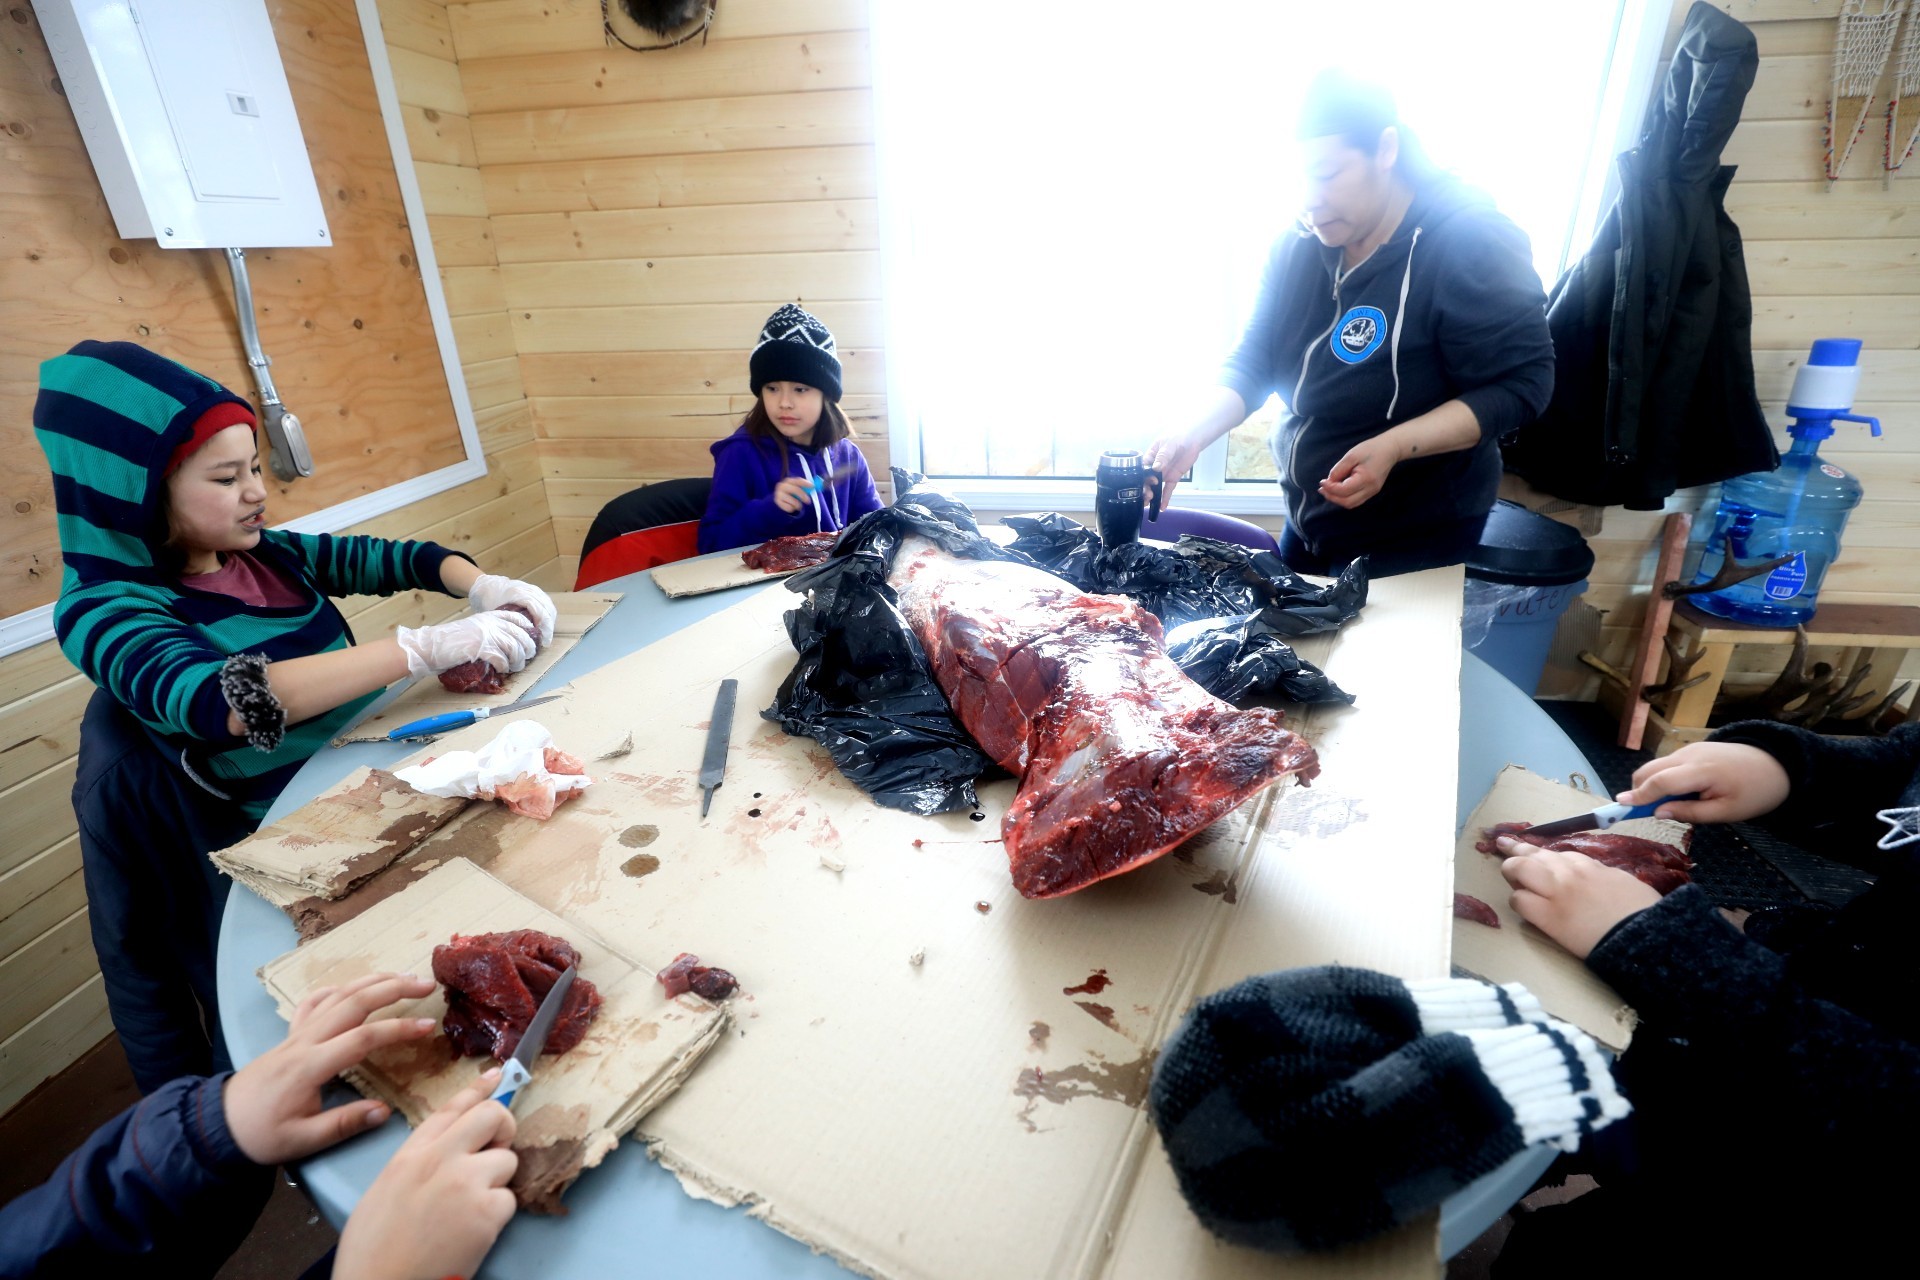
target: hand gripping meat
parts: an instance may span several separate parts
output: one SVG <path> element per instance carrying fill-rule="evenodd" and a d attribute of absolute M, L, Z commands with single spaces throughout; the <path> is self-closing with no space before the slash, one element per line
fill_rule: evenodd
<path fill-rule="evenodd" d="M 1316 752 L 1270 709 L 1239 710 L 1203 691 L 1166 656 L 1159 621 L 1125 597 L 1086 594 L 1048 573 L 1010 562 L 963 560 L 915 537 L 902 546 L 889 580 L 949 702 L 978 745 L 1022 783 L 1001 827 L 1015 887 L 1029 899 L 1058 896 L 1145 864 L 1177 846 L 1278 779 L 1308 782 L 1319 772 Z"/>

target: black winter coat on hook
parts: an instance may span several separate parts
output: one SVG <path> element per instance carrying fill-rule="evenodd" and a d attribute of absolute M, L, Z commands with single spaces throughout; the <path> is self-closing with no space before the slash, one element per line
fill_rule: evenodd
<path fill-rule="evenodd" d="M 620 0 L 620 7 L 636 24 L 662 37 L 670 36 L 695 22 L 706 18 L 709 6 L 707 0 Z"/>

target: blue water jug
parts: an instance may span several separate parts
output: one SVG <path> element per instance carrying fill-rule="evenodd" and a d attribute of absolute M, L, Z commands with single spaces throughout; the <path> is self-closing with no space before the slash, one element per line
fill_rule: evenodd
<path fill-rule="evenodd" d="M 1793 627 L 1812 618 L 1823 579 L 1839 553 L 1841 536 L 1850 513 L 1862 500 L 1862 486 L 1854 476 L 1820 457 L 1818 443 L 1832 436 L 1837 420 L 1867 424 L 1876 438 L 1882 433 L 1878 419 L 1850 413 L 1858 378 L 1859 339 L 1825 339 L 1814 342 L 1809 359 L 1796 374 L 1787 409 L 1792 446 L 1775 471 L 1750 473 L 1725 482 L 1694 583 L 1710 582 L 1728 557 L 1741 565 L 1793 556 L 1769 572 L 1716 591 L 1689 597 L 1694 606 L 1720 617 L 1765 627 Z"/>

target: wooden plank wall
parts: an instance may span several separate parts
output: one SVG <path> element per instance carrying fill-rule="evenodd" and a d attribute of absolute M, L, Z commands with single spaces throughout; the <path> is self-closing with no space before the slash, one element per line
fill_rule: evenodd
<path fill-rule="evenodd" d="M 410 143 L 489 465 L 489 475 L 349 530 L 393 537 L 427 537 L 469 552 L 488 569 L 530 577 L 550 587 L 571 586 L 571 568 L 560 565 L 515 348 L 497 282 L 498 269 L 444 5 L 435 0 L 383 0 L 380 5 Z M 0 852 L 0 1112 L 105 1037 L 110 1027 L 88 930 L 71 795 L 79 717 L 92 688 L 49 642 L 0 660 L 0 811 L 7 815 L 8 838 Z M 128 256 L 110 260 L 123 271 L 160 252 L 150 244 L 113 239 L 92 169 L 76 142 L 47 174 L 47 198 L 22 197 L 10 185 L 5 207 L 14 235 L 75 238 L 71 205 L 87 201 L 93 228 L 106 227 L 105 242 L 80 249 Z M 21 320 L 20 338 L 36 314 L 78 318 L 105 334 L 127 331 L 130 305 L 110 267 L 52 295 L 10 267 L 0 286 L 0 303 Z M 296 50 L 333 83 L 328 61 L 361 58 L 359 30 L 350 0 L 278 0 L 269 6 L 294 78 Z M 438 619 L 462 607 L 442 596 L 410 593 L 387 600 L 350 599 L 342 607 L 361 635 Z M 211 276 L 171 292 L 167 324 L 219 335 L 232 327 L 223 277 Z M 262 303 L 325 315 L 349 300 L 370 308 L 364 296 L 332 278 L 261 290 Z M 44 42 L 25 5 L 16 7 L 6 52 L 24 62 L 45 63 Z M 45 477 L 44 460 L 30 438 L 7 438 L 5 458 L 13 470 Z M 420 471 L 415 459 L 393 453 L 392 417 L 369 414 L 393 476 Z M 357 129 L 376 138 L 381 163 L 388 164 L 379 116 L 370 96 L 358 104 Z M 366 181 L 344 170 L 328 176 L 352 192 Z"/>
<path fill-rule="evenodd" d="M 866 0 L 724 0 L 708 41 L 640 54 L 604 42 L 598 0 L 457 0 L 448 7 L 499 264 L 487 283 L 508 305 L 563 562 L 573 564 L 591 519 L 606 501 L 648 480 L 710 473 L 709 443 L 734 429 L 751 403 L 746 357 L 764 319 L 783 301 L 800 301 L 834 330 L 845 370 L 845 407 L 876 475 L 884 479 L 887 459 Z"/>
<path fill-rule="evenodd" d="M 1866 342 L 1856 411 L 1881 417 L 1886 435 L 1873 441 L 1862 428 L 1843 425 L 1821 452 L 1861 478 L 1867 497 L 1846 528 L 1842 556 L 1828 575 L 1821 600 L 1920 605 L 1920 573 L 1913 567 L 1920 544 L 1920 264 L 1920 162 L 1910 161 L 1890 185 L 1883 182 L 1877 118 L 1832 189 L 1823 178 L 1822 133 L 1840 0 L 1714 0 L 1756 32 L 1762 63 L 1724 160 L 1739 167 L 1726 204 L 1742 233 L 1754 297 L 1753 339 L 1759 396 L 1786 449 L 1784 404 L 1795 372 L 1816 337 L 1858 337 Z M 1602 653 L 1618 664 L 1630 656 L 1644 611 L 1664 513 L 1609 509 L 1562 516 L 1601 524 L 1591 540 L 1597 560 L 1586 602 L 1600 610 Z M 1777 671 L 1782 654 L 1750 649 L 1739 653 L 1735 672 Z M 1715 491 L 1711 486 L 1675 494 L 1667 509 L 1700 512 Z M 1573 696 L 1594 697 L 1596 682 L 1581 676 L 1560 686 Z M 1672 51 L 1688 5 L 1677 0 L 1667 46 Z M 1920 654 L 1908 658 L 1903 675 L 1920 678 Z M 1524 496 L 1524 488 L 1509 477 L 1510 496 Z"/>

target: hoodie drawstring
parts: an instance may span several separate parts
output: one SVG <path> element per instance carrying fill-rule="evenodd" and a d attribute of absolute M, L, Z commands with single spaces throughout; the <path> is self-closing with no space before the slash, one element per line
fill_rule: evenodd
<path fill-rule="evenodd" d="M 1416 226 L 1411 240 L 1400 289 L 1397 309 L 1391 333 L 1390 348 L 1390 363 L 1394 386 L 1394 391 L 1386 413 L 1386 420 L 1390 426 L 1400 391 L 1400 382 L 1397 363 L 1400 340 L 1408 295 L 1410 290 L 1411 268 L 1414 252 L 1423 229 Z"/>
<path fill-rule="evenodd" d="M 825 528 L 820 504 L 818 491 L 810 489 L 809 494 L 816 520 L 816 530 L 824 532 Z M 802 478 L 806 479 L 810 485 L 814 477 L 804 452 L 796 451 L 796 456 L 802 471 Z"/>

